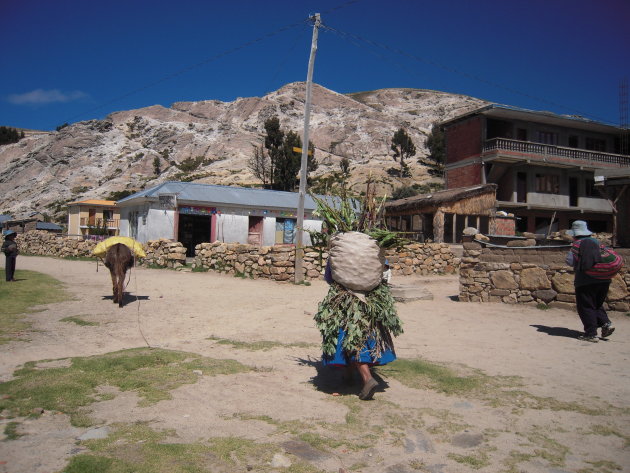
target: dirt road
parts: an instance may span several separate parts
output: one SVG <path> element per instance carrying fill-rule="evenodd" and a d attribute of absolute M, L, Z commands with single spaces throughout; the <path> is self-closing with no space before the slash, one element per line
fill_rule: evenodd
<path fill-rule="evenodd" d="M 137 268 L 131 272 L 125 306 L 121 309 L 112 303 L 109 273 L 94 263 L 20 256 L 17 268 L 43 272 L 63 281 L 74 300 L 50 305 L 27 316 L 34 328 L 25 341 L 0 345 L 0 380 L 9 382 L 15 369 L 28 361 L 91 356 L 142 346 L 189 352 L 215 359 L 233 359 L 255 370 L 231 375 L 205 376 L 171 391 L 172 398 L 145 406 L 133 391 L 112 390 L 112 397 L 90 405 L 90 416 L 100 421 L 95 426 L 80 428 L 71 426 L 67 415 L 47 411 L 37 419 L 1 419 L 3 426 L 16 421 L 19 438 L 0 442 L 0 473 L 45 473 L 62 471 L 72 456 L 89 451 L 76 439 L 105 426 L 110 433 L 122 425 L 141 422 L 153 430 L 169 432 L 169 440 L 178 443 L 202 443 L 217 437 L 246 439 L 274 447 L 273 460 L 246 465 L 255 471 L 454 472 L 475 471 L 548 472 L 630 472 L 630 317 L 613 313 L 616 331 L 610 339 L 595 344 L 576 340 L 581 327 L 577 314 L 561 310 L 540 310 L 533 307 L 458 302 L 456 277 L 395 277 L 393 282 L 423 286 L 433 293 L 434 300 L 397 304 L 406 332 L 395 340 L 399 360 L 423 360 L 448 366 L 457 372 L 485 376 L 485 386 L 467 394 L 448 394 L 435 385 L 414 385 L 397 372 L 381 372 L 382 387 L 371 402 L 357 401 L 358 386 L 347 386 L 341 372 L 320 367 L 320 337 L 311 317 L 328 289 L 323 281 L 304 286 L 238 278 L 212 273 L 195 273 Z M 78 325 L 60 320 L 72 316 L 98 325 Z M 269 342 L 266 349 L 255 349 L 254 342 Z M 235 472 L 246 468 L 236 461 Z"/>

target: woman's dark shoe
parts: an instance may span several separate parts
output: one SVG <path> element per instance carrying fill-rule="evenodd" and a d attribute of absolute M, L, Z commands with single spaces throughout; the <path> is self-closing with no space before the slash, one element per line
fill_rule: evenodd
<path fill-rule="evenodd" d="M 374 378 L 372 378 L 366 382 L 363 387 L 359 395 L 359 399 L 364 400 L 371 400 L 379 384 Z"/>
<path fill-rule="evenodd" d="M 602 338 L 606 338 L 610 336 L 615 330 L 615 326 L 614 328 L 610 322 L 602 326 L 601 335 Z"/>

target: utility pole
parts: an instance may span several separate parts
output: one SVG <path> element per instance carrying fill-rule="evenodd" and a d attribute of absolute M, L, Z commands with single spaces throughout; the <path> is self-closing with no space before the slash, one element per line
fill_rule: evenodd
<path fill-rule="evenodd" d="M 311 49 L 308 67 L 306 86 L 306 92 L 303 139 L 301 160 L 300 179 L 299 193 L 297 215 L 297 232 L 294 281 L 297 284 L 301 283 L 304 279 L 303 260 L 304 256 L 303 237 L 304 213 L 304 205 L 306 189 L 307 171 L 307 165 L 309 146 L 309 132 L 310 110 L 312 95 L 312 81 L 315 57 L 317 49 L 318 29 L 321 24 L 320 14 L 316 13 L 311 18 L 314 23 Z"/>

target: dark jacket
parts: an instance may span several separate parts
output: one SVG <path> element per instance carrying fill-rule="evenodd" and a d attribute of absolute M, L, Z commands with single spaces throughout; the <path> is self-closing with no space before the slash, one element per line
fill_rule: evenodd
<path fill-rule="evenodd" d="M 17 244 L 13 239 L 5 239 L 3 243 L 1 248 L 7 257 L 16 256 L 17 256 L 19 252 Z"/>
<path fill-rule="evenodd" d="M 601 262 L 601 254 L 599 241 L 591 237 L 580 237 L 581 241 L 579 249 L 579 257 L 576 259 L 572 257 L 572 252 L 569 252 L 571 256 L 571 260 L 570 264 L 573 266 L 575 272 L 574 287 L 580 287 L 595 284 L 609 284 L 609 281 L 594 278 L 590 276 L 585 272 L 593 267 L 596 263 Z"/>

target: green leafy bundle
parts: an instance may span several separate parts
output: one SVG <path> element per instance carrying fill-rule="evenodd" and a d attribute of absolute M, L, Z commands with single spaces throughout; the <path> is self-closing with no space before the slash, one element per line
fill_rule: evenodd
<path fill-rule="evenodd" d="M 403 332 L 402 324 L 397 314 L 389 287 L 385 284 L 381 284 L 371 291 L 366 293 L 364 301 L 337 283 L 333 282 L 326 297 L 319 305 L 315 318 L 316 325 L 323 337 L 322 350 L 327 355 L 333 355 L 336 350 L 337 341 L 340 328 L 346 332 L 342 347 L 350 356 L 358 358 L 360 351 L 366 346 L 366 342 L 371 339 L 375 342 L 369 353 L 374 359 L 378 359 L 384 350 L 392 347 L 391 335 L 396 336 Z"/>

